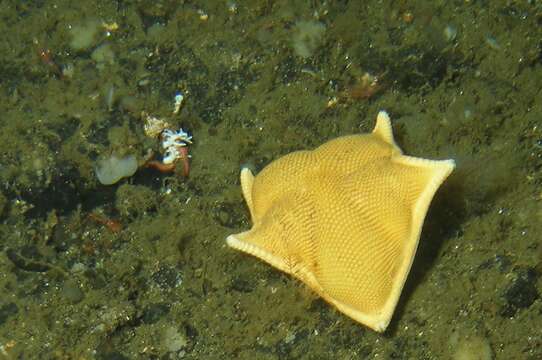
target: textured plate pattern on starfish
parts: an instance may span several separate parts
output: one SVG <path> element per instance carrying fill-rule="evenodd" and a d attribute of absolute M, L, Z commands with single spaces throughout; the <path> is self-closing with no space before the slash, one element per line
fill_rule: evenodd
<path fill-rule="evenodd" d="M 453 160 L 435 161 L 405 156 L 394 142 L 390 120 L 386 112 L 380 111 L 373 133 L 345 136 L 332 140 L 311 151 L 296 151 L 272 162 L 255 177 L 247 168 L 241 171 L 242 190 L 254 224 L 251 230 L 227 237 L 227 243 L 232 247 L 255 256 L 298 278 L 346 315 L 377 331 L 384 331 L 389 323 L 412 263 L 427 210 L 435 192 L 454 168 Z"/>

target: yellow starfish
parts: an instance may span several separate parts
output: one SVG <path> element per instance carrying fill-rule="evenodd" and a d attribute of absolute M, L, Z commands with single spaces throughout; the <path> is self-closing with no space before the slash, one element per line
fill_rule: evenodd
<path fill-rule="evenodd" d="M 359 322 L 377 331 L 384 331 L 389 323 L 410 269 L 417 247 L 425 215 L 435 192 L 455 167 L 453 160 L 436 161 L 405 156 L 395 143 L 388 114 L 383 111 L 378 113 L 376 125 L 372 133 L 346 136 L 332 140 L 311 151 L 297 151 L 276 160 L 263 169 L 255 178 L 247 168 L 241 170 L 241 188 L 251 214 L 253 225 L 251 230 L 227 237 L 229 246 L 257 257 L 277 268 L 298 278 L 339 310 Z"/>

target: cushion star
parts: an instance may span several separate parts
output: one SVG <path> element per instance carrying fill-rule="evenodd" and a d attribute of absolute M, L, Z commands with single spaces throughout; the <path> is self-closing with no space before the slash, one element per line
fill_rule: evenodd
<path fill-rule="evenodd" d="M 229 236 L 227 242 L 229 246 L 254 256 L 299 279 L 340 311 L 357 321 L 377 331 L 384 331 L 389 324 L 415 255 L 424 219 L 434 194 L 454 168 L 454 160 L 430 160 L 403 155 L 394 140 L 389 115 L 380 110 L 373 133 L 339 137 L 326 143 L 311 151 L 296 151 L 270 163 L 255 178 L 246 167 L 241 172 L 241 188 L 250 212 L 253 226 L 249 231 Z"/>

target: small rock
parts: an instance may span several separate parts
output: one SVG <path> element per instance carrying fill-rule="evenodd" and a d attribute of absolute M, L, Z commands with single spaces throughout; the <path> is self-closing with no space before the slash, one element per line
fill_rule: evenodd
<path fill-rule="evenodd" d="M 175 327 L 171 326 L 167 327 L 164 333 L 163 340 L 162 338 L 164 348 L 169 352 L 177 352 L 187 346 L 188 342 L 185 335 Z"/>
<path fill-rule="evenodd" d="M 143 311 L 142 319 L 143 323 L 148 324 L 153 324 L 158 322 L 162 318 L 169 313 L 170 309 L 170 305 L 163 303 L 154 303 L 145 307 Z"/>
<path fill-rule="evenodd" d="M 19 310 L 16 304 L 12 302 L 11 302 L 0 307 L 0 325 L 3 325 L 9 317 L 10 317 L 17 314 Z"/>
<path fill-rule="evenodd" d="M 540 297 L 540 295 L 536 287 L 536 283 L 538 275 L 535 270 L 531 268 L 527 268 L 518 271 L 515 278 L 504 292 L 503 297 L 505 299 L 506 303 L 501 311 L 501 315 L 505 317 L 510 317 L 514 316 L 517 310 L 529 307 L 534 301 Z"/>
<path fill-rule="evenodd" d="M 168 266 L 164 265 L 159 268 L 159 270 L 152 274 L 151 278 L 155 283 L 159 287 L 164 290 L 174 288 L 178 286 L 182 283 L 182 278 L 180 273 L 175 268 Z"/>
<path fill-rule="evenodd" d="M 78 303 L 84 299 L 84 293 L 81 289 L 78 282 L 77 281 L 72 279 L 68 279 L 64 284 L 62 290 L 62 294 L 65 299 L 71 303 L 74 304 Z"/>
<path fill-rule="evenodd" d="M 460 332 L 453 332 L 449 339 L 449 343 L 450 349 L 454 349 L 451 355 L 451 360 L 489 360 L 493 359 L 493 351 L 487 338 L 478 334 L 470 333 L 467 331 L 462 331 Z"/>
<path fill-rule="evenodd" d="M 100 183 L 104 185 L 111 185 L 117 182 L 123 178 L 132 176 L 137 171 L 138 165 L 137 159 L 134 155 L 130 155 L 120 158 L 115 155 L 112 155 L 98 161 L 95 168 L 96 175 Z"/>

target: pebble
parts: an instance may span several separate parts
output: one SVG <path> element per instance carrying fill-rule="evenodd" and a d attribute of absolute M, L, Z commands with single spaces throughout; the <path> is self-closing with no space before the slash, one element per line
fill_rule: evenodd
<path fill-rule="evenodd" d="M 501 310 L 501 315 L 504 317 L 513 317 L 519 309 L 527 308 L 533 304 L 535 300 L 539 298 L 540 295 L 536 287 L 536 283 L 538 276 L 537 272 L 533 268 L 519 269 L 514 278 L 505 290 L 503 296 L 505 303 Z"/>

